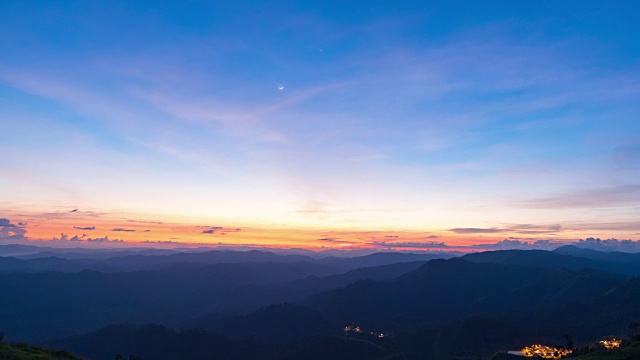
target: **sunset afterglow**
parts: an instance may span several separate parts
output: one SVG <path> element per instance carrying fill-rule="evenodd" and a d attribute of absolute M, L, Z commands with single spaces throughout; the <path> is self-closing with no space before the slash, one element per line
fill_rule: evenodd
<path fill-rule="evenodd" d="M 459 251 L 517 246 L 536 248 L 590 238 L 640 240 L 640 75 L 638 21 L 621 21 L 636 15 L 633 11 L 585 2 L 560 8 L 505 2 L 489 11 L 482 2 L 426 4 L 393 3 L 291 2 L 273 4 L 174 2 L 40 2 L 8 1 L 0 5 L 0 149 L 4 155 L 0 173 L 0 243 L 31 243 L 46 241 L 52 246 L 241 246 L 282 248 Z"/>

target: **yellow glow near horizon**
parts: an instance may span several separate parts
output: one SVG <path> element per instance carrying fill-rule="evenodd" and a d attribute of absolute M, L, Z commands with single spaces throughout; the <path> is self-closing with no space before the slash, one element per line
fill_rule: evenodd
<path fill-rule="evenodd" d="M 364 249 L 417 251 L 421 250 L 438 251 L 462 251 L 483 250 L 482 244 L 494 244 L 505 239 L 523 237 L 518 231 L 535 231 L 556 241 L 567 241 L 566 237 L 544 235 L 545 227 L 524 226 L 482 229 L 470 228 L 448 229 L 428 228 L 418 229 L 382 226 L 369 228 L 354 227 L 288 226 L 225 220 L 219 222 L 208 219 L 131 213 L 102 213 L 79 209 L 66 209 L 47 212 L 32 213 L 0 212 L 0 216 L 25 225 L 20 227 L 28 239 L 43 241 L 62 238 L 75 241 L 48 243 L 63 246 L 80 245 L 89 243 L 107 245 L 116 240 L 123 240 L 125 245 L 132 246 L 161 244 L 179 246 L 247 246 L 281 248 L 301 248 L 314 250 L 331 249 Z M 574 233 L 576 237 L 582 234 Z"/>

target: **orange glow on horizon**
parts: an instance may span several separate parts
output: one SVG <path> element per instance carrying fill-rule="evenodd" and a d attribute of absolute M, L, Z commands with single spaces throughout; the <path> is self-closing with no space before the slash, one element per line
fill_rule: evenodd
<path fill-rule="evenodd" d="M 289 227 L 273 225 L 255 224 L 244 226 L 240 223 L 218 222 L 180 218 L 170 221 L 165 220 L 168 216 L 159 217 L 160 221 L 138 214 L 98 213 L 73 209 L 69 210 L 43 213 L 5 213 L 0 216 L 8 218 L 15 223 L 23 223 L 26 237 L 30 240 L 45 241 L 64 237 L 66 241 L 48 242 L 49 245 L 74 246 L 92 243 L 94 245 L 116 245 L 113 240 L 124 240 L 120 245 L 135 246 L 171 245 L 178 246 L 249 246 L 269 248 L 300 248 L 312 250 L 339 249 L 344 250 L 367 249 L 378 249 L 382 251 L 475 251 L 468 246 L 483 244 L 494 244 L 506 238 L 508 234 L 458 234 L 447 230 L 435 229 L 391 229 L 385 228 L 368 230 L 356 228 L 346 229 L 329 229 L 310 227 Z"/>

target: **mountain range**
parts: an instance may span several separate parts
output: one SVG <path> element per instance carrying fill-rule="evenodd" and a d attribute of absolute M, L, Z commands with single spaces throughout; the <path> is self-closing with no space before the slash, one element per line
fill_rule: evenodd
<path fill-rule="evenodd" d="M 259 359 L 322 358 L 449 359 L 453 357 L 490 358 L 496 351 L 514 349 L 536 342 L 561 344 L 568 335 L 580 344 L 605 335 L 630 336 L 629 324 L 640 319 L 640 254 L 603 252 L 567 246 L 552 251 L 524 250 L 491 251 L 464 255 L 385 253 L 356 257 L 313 257 L 296 254 L 278 254 L 262 251 L 210 251 L 130 254 L 112 253 L 112 257 L 83 256 L 49 257 L 28 256 L 0 258 L 0 327 L 11 341 L 26 341 L 68 351 L 92 359 L 112 359 L 116 353 L 136 355 L 144 359 L 198 358 Z"/>

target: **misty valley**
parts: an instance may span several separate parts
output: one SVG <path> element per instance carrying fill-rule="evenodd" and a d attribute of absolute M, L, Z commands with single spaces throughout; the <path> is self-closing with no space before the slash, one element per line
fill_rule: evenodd
<path fill-rule="evenodd" d="M 626 352 L 633 348 L 640 312 L 640 253 L 603 252 L 567 244 L 554 250 L 505 250 L 466 254 L 385 252 L 353 257 L 280 252 L 197 249 L 133 249 L 103 250 L 44 248 L 28 245 L 0 245 L 0 331 L 4 332 L 3 346 L 15 344 L 58 350 L 58 355 L 90 359 L 243 359 L 498 359 L 523 355 L 527 348 L 531 357 L 549 354 L 550 358 L 590 356 L 606 350 L 598 341 L 618 341 Z M 558 352 L 571 348 L 573 353 Z"/>

